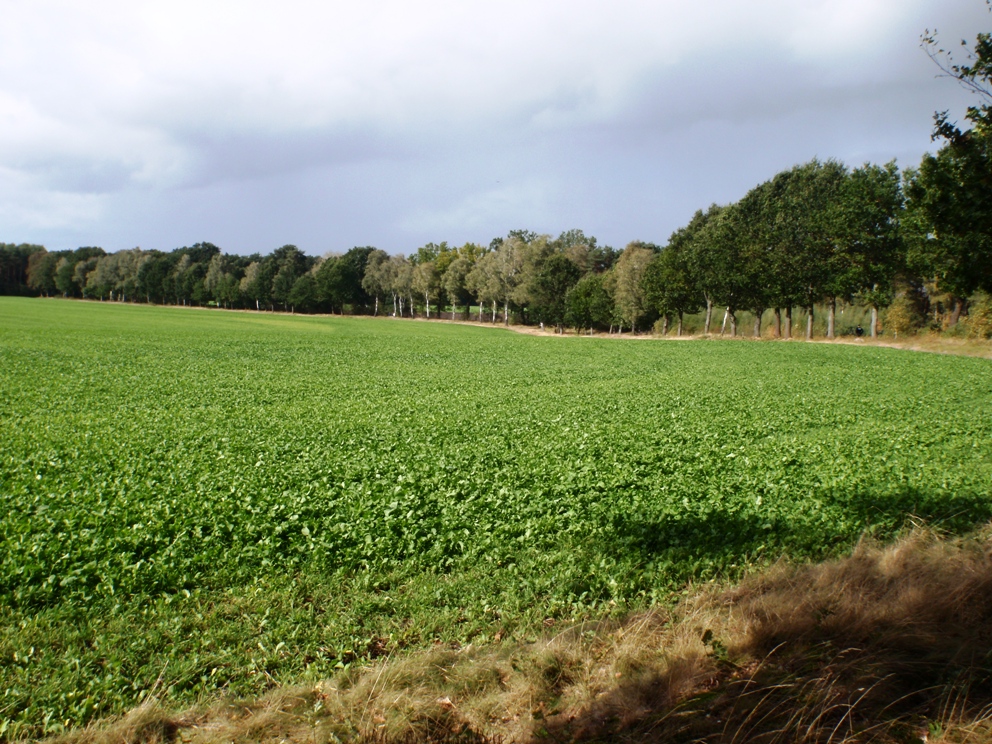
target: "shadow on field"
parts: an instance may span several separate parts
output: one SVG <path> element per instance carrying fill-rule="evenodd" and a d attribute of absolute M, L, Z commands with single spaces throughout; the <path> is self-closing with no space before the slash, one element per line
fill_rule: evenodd
<path fill-rule="evenodd" d="M 922 523 L 951 534 L 961 534 L 992 520 L 992 499 L 973 494 L 929 493 L 909 489 L 892 494 L 838 493 L 822 496 L 806 510 L 787 515 L 718 509 L 701 513 L 697 511 L 647 520 L 634 513 L 617 514 L 613 518 L 610 537 L 602 540 L 601 552 L 662 566 L 694 565 L 697 569 L 710 565 L 722 570 L 736 562 L 747 562 L 763 553 L 818 558 L 851 545 L 865 536 L 888 538 Z"/>
<path fill-rule="evenodd" d="M 686 616 L 705 650 L 699 655 L 684 647 L 663 665 L 627 676 L 613 688 L 582 707 L 541 722 L 533 738 L 553 741 L 790 742 L 925 741 L 954 726 L 966 736 L 953 741 L 989 741 L 986 729 L 992 706 L 992 553 L 988 539 L 961 542 L 934 540 L 932 533 L 916 532 L 887 550 L 862 545 L 847 559 L 797 568 L 781 565 L 747 580 L 733 590 L 710 596 Z"/>

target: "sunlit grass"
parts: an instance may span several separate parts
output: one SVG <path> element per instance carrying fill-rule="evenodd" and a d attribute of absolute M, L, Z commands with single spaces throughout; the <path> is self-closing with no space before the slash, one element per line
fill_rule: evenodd
<path fill-rule="evenodd" d="M 616 343 L 608 339 L 530 337 L 490 328 L 386 319 L 309 317 L 4 298 L 0 300 L 0 484 L 6 508 L 0 520 L 0 718 L 28 737 L 129 708 L 152 693 L 171 701 L 191 701 L 218 693 L 254 694 L 277 682 L 316 681 L 359 660 L 442 642 L 486 644 L 497 638 L 527 638 L 545 624 L 612 617 L 675 601 L 689 580 L 734 577 L 783 555 L 816 559 L 846 550 L 863 535 L 894 536 L 910 515 L 959 531 L 992 517 L 992 369 L 987 362 L 866 346 L 720 343 Z"/>

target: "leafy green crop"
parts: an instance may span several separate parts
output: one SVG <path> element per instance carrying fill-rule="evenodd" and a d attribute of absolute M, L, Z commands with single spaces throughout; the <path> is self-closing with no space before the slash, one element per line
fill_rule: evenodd
<path fill-rule="evenodd" d="M 35 736 L 127 708 L 151 692 L 184 701 L 220 691 L 247 695 L 279 681 L 319 678 L 354 660 L 437 641 L 486 642 L 499 630 L 527 637 L 548 617 L 568 620 L 619 613 L 676 596 L 688 582 L 728 576 L 780 556 L 816 558 L 842 551 L 865 533 L 891 536 L 912 516 L 961 530 L 992 517 L 992 366 L 986 361 L 871 348 L 793 343 L 629 343 L 581 338 L 535 338 L 494 329 L 382 319 L 301 317 L 0 298 L 0 678 L 0 739 Z"/>

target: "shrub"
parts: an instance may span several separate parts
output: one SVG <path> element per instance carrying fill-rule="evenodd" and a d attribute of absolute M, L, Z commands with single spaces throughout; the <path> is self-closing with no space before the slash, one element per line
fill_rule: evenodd
<path fill-rule="evenodd" d="M 978 293 L 973 298 L 969 310 L 969 314 L 965 322 L 970 338 L 992 339 L 992 296 L 984 293 Z"/>
<path fill-rule="evenodd" d="M 922 327 L 924 320 L 917 307 L 915 302 L 903 295 L 896 298 L 883 314 L 883 325 L 885 329 L 890 331 L 896 336 L 913 334 Z"/>

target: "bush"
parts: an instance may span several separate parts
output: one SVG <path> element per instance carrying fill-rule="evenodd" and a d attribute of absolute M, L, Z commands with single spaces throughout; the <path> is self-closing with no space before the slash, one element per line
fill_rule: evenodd
<path fill-rule="evenodd" d="M 924 322 L 924 318 L 920 313 L 915 302 L 903 295 L 896 298 L 886 310 L 883 317 L 883 325 L 886 330 L 892 332 L 895 336 L 912 334 L 921 328 Z"/>
<path fill-rule="evenodd" d="M 965 322 L 970 338 L 992 339 L 992 296 L 984 293 L 978 293 L 972 299 L 969 310 L 969 314 Z"/>

